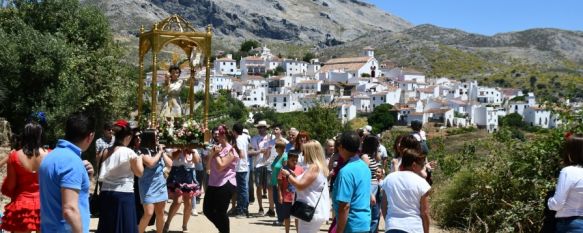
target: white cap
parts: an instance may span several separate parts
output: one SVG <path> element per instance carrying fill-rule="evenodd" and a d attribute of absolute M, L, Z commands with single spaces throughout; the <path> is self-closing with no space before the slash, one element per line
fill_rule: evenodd
<path fill-rule="evenodd" d="M 248 129 L 243 129 L 243 133 L 245 134 L 249 134 L 249 133 Z"/>
<path fill-rule="evenodd" d="M 364 128 L 364 130 L 369 131 L 367 132 L 372 132 L 372 126 L 368 125 L 367 124 Z"/>

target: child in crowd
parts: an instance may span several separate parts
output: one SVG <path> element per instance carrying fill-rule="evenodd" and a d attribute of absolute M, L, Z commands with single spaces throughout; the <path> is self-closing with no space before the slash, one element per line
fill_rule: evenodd
<path fill-rule="evenodd" d="M 295 191 L 296 193 L 295 187 L 289 183 L 288 179 L 289 175 L 295 176 L 303 174 L 303 168 L 300 166 L 296 166 L 298 162 L 299 154 L 299 150 L 292 150 L 288 152 L 286 165 L 281 168 L 289 171 L 289 174 L 286 176 L 281 170 L 278 176 L 279 198 L 279 202 L 281 205 L 281 213 L 284 220 L 285 230 L 286 233 L 289 233 L 290 225 L 290 212 L 292 204 L 294 201 Z"/>

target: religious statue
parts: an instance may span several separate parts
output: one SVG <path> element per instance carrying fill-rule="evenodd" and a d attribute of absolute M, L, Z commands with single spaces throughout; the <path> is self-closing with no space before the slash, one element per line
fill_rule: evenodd
<path fill-rule="evenodd" d="M 179 78 L 181 71 L 178 65 L 172 65 L 169 69 L 169 73 L 166 77 L 165 84 L 166 95 L 164 104 L 162 108 L 160 116 L 164 118 L 169 118 L 182 117 L 182 109 L 181 105 L 180 94 L 185 80 L 179 80 Z"/>

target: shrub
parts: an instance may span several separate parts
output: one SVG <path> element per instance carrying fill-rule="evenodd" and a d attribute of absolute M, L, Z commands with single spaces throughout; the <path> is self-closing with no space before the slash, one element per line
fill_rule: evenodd
<path fill-rule="evenodd" d="M 545 193 L 554 186 L 554 180 L 559 169 L 559 151 L 563 140 L 562 133 L 558 130 L 552 130 L 545 134 L 540 134 L 531 141 L 524 141 L 508 139 L 508 130 L 501 130 L 496 141 L 484 140 L 467 145 L 463 151 L 456 155 L 446 155 L 440 161 L 439 177 L 450 178 L 439 181 L 432 202 L 434 218 L 443 226 L 448 227 L 464 228 L 471 231 L 486 232 L 533 232 L 538 231 L 542 223 Z M 477 157 L 475 147 L 472 150 L 472 145 L 479 146 L 488 154 Z"/>

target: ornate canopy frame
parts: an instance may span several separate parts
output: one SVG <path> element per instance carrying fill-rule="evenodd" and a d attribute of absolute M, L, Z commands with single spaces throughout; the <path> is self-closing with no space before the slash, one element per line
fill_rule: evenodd
<path fill-rule="evenodd" d="M 210 75 L 210 65 L 212 32 L 212 26 L 208 25 L 205 32 L 196 31 L 186 20 L 179 16 L 174 15 L 156 23 L 155 23 L 150 31 L 145 32 L 143 25 L 140 30 L 139 41 L 139 65 L 140 71 L 139 75 L 138 98 L 138 123 L 142 116 L 142 111 L 144 88 L 144 58 L 149 50 L 152 54 L 151 106 L 151 113 L 150 118 L 152 125 L 156 125 L 158 119 L 157 98 L 157 88 L 158 55 L 162 49 L 167 45 L 172 44 L 182 49 L 189 59 L 190 69 L 190 76 L 188 81 L 189 89 L 189 95 L 188 99 L 191 119 L 194 115 L 194 96 L 195 72 L 196 64 L 193 64 L 194 54 L 198 54 L 202 55 L 204 59 L 203 64 L 206 68 L 205 83 L 204 127 L 208 128 L 209 89 Z M 207 141 L 207 136 L 208 132 L 205 132 L 205 141 Z"/>

